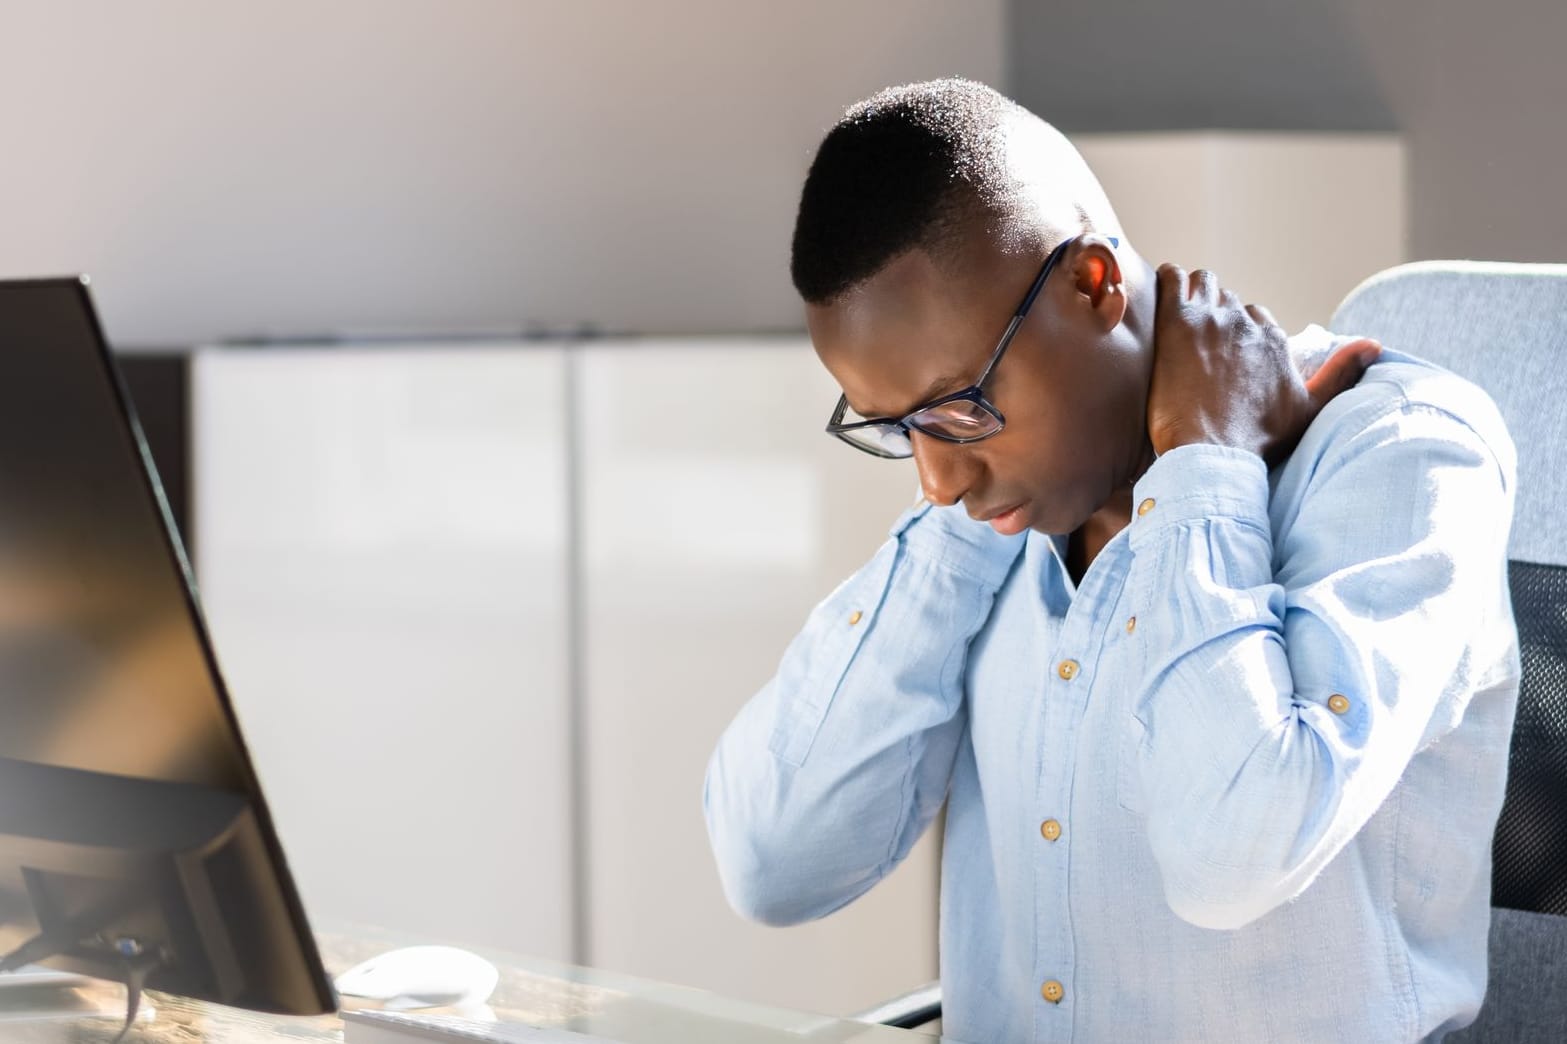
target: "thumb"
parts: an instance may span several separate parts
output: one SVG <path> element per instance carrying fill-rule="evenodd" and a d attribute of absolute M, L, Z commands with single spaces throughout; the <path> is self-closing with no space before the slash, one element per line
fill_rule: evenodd
<path fill-rule="evenodd" d="M 1369 338 L 1360 338 L 1337 349 L 1306 382 L 1307 392 L 1320 409 L 1340 393 L 1356 385 L 1369 367 L 1381 355 L 1381 343 Z"/>

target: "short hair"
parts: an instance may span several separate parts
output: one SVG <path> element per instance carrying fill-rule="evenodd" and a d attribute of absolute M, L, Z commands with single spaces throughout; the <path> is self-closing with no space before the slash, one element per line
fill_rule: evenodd
<path fill-rule="evenodd" d="M 1006 164 L 1006 123 L 1026 111 L 986 85 L 962 79 L 943 79 L 888 88 L 851 107 L 822 140 L 803 187 L 792 240 L 791 276 L 797 290 L 807 303 L 827 304 L 880 270 L 909 249 L 921 248 L 939 260 L 952 257 L 977 221 L 1004 216 L 1014 186 Z"/>

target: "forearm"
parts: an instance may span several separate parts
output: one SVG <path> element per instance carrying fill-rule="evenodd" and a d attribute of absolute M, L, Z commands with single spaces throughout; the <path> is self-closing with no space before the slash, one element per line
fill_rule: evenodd
<path fill-rule="evenodd" d="M 969 643 L 987 618 L 992 598 L 1022 544 L 979 531 L 966 519 L 933 510 L 897 533 L 870 563 L 816 608 L 767 686 L 744 707 L 718 743 L 708 769 L 704 800 L 710 836 L 728 896 L 741 913 L 769 923 L 791 923 L 825 915 L 863 893 L 905 857 L 944 799 L 955 750 L 963 734 L 962 673 Z"/>

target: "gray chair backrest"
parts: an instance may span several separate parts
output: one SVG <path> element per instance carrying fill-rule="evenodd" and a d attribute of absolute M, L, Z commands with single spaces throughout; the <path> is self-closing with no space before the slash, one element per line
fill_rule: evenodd
<path fill-rule="evenodd" d="M 1377 337 L 1384 345 L 1430 360 L 1476 383 L 1490 394 L 1502 412 L 1518 449 L 1517 501 L 1509 548 L 1509 570 L 1524 669 L 1505 802 L 1495 839 L 1488 997 L 1476 1024 L 1446 1039 L 1467 1042 L 1567 1042 L 1567 467 L 1567 266 L 1429 261 L 1391 269 L 1368 280 L 1347 297 L 1330 323 L 1336 333 Z"/>
<path fill-rule="evenodd" d="M 1340 334 L 1375 337 L 1387 346 L 1425 358 L 1485 388 L 1500 409 L 1518 448 L 1518 497 L 1508 557 L 1517 561 L 1567 565 L 1567 474 L 1562 465 L 1567 449 L 1567 265 L 1533 265 L 1473 262 L 1421 262 L 1393 268 L 1374 276 L 1351 292 L 1335 313 L 1330 328 Z"/>

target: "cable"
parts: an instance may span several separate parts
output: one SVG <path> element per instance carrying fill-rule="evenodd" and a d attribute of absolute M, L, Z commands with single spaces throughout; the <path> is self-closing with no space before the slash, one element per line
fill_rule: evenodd
<path fill-rule="evenodd" d="M 124 979 L 127 990 L 127 1012 L 124 1025 L 110 1044 L 122 1044 L 135 1022 L 138 1015 L 146 983 L 151 974 L 160 968 L 164 962 L 162 955 L 156 952 L 148 959 L 137 961 L 143 952 L 140 945 L 136 940 L 125 939 L 116 941 L 116 948 L 124 958 Z"/>

